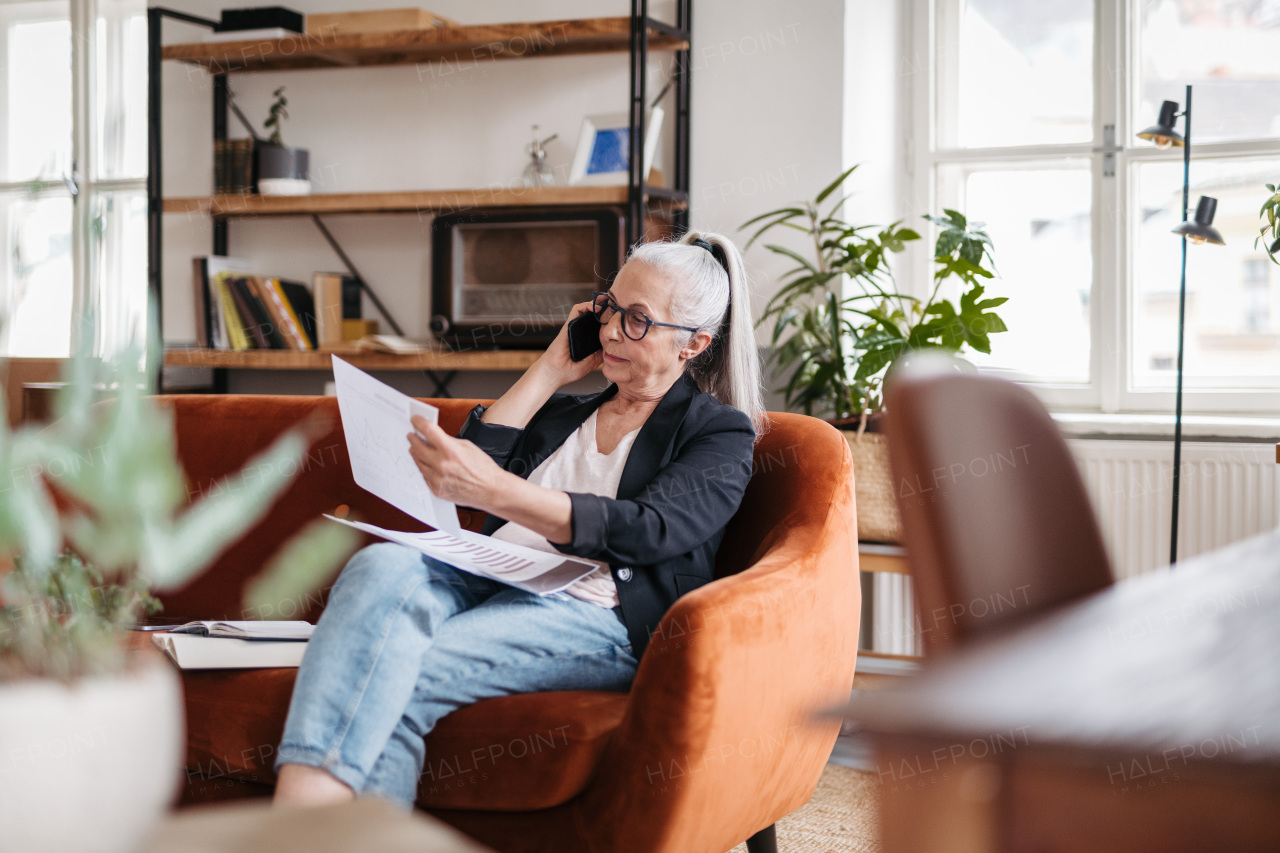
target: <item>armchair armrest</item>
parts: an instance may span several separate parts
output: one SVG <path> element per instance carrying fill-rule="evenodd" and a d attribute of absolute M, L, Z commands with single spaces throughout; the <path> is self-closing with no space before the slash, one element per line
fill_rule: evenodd
<path fill-rule="evenodd" d="M 815 713 L 847 701 L 855 671 L 861 597 L 851 488 L 836 489 L 821 529 L 806 525 L 786 531 L 751 568 L 702 587 L 678 600 L 659 625 L 638 671 L 627 712 L 602 757 L 599 771 L 579 812 L 585 822 L 598 823 L 589 834 L 611 834 L 635 849 L 712 849 L 726 846 L 722 827 L 754 825 L 761 829 L 804 803 L 812 794 L 838 733 L 839 722 L 815 722 Z M 650 847 L 636 841 L 662 831 Z"/>

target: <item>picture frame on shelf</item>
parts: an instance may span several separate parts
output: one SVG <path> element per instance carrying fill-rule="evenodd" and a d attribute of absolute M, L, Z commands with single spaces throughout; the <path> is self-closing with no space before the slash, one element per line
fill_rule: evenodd
<path fill-rule="evenodd" d="M 584 116 L 569 180 L 570 185 L 625 185 L 628 179 L 630 122 L 628 112 Z M 652 168 L 663 121 L 662 107 L 653 107 L 646 121 L 645 138 L 643 147 L 644 173 L 647 177 Z"/>

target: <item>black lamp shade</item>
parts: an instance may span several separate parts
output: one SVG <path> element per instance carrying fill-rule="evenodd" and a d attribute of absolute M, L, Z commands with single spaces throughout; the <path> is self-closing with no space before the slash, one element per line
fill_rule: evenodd
<path fill-rule="evenodd" d="M 1176 121 L 1178 106 L 1177 102 L 1165 100 L 1161 106 L 1158 123 L 1136 134 L 1140 138 L 1155 142 L 1158 147 L 1165 148 L 1171 146 L 1180 147 L 1184 146 L 1184 139 L 1174 128 Z"/>
<path fill-rule="evenodd" d="M 1197 244 L 1206 242 L 1218 245 L 1226 245 L 1221 235 L 1212 225 L 1213 220 L 1216 213 L 1217 199 L 1212 197 L 1201 196 L 1197 206 L 1194 221 L 1182 223 L 1173 229 L 1173 233 L 1182 235 Z"/>

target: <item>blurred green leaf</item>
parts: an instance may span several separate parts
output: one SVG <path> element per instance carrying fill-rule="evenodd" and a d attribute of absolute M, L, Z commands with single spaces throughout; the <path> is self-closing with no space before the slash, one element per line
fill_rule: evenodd
<path fill-rule="evenodd" d="M 11 430 L 0 416 L 0 549 L 17 556 L 23 572 L 0 577 L 6 606 L 18 596 L 26 603 L 20 608 L 0 607 L 0 679 L 10 672 L 28 675 L 84 674 L 107 664 L 101 649 L 120 646 L 113 634 L 155 604 L 147 590 L 173 588 L 190 579 L 263 518 L 299 470 L 306 448 L 325 425 L 307 420 L 283 436 L 239 471 L 217 484 L 218 488 L 188 507 L 187 481 L 177 457 L 172 413 L 145 395 L 151 384 L 136 349 L 109 363 L 81 356 L 68 361 L 65 385 L 55 404 L 60 418 L 48 428 Z M 296 552 L 283 556 L 275 590 L 302 576 L 307 562 L 318 565 L 316 549 L 299 542 Z M 321 535 L 328 559 L 337 558 L 334 533 Z M 4 645 L 4 637 L 23 638 L 17 645 Z M 61 553 L 65 543 L 74 553 Z"/>
<path fill-rule="evenodd" d="M 283 544 L 267 566 L 246 588 L 244 606 L 249 613 L 268 616 L 286 611 L 283 605 L 315 590 L 332 578 L 360 544 L 361 536 L 351 527 L 321 518 L 312 522 Z"/>

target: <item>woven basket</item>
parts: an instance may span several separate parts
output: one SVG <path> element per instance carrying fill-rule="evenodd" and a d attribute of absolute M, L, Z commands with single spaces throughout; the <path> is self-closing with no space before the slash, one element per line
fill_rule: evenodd
<path fill-rule="evenodd" d="M 887 439 L 883 434 L 866 432 L 859 435 L 856 430 L 842 430 L 850 446 L 854 469 L 854 486 L 859 540 L 898 543 L 902 537 L 901 521 L 895 501 L 893 482 L 888 455 Z"/>

